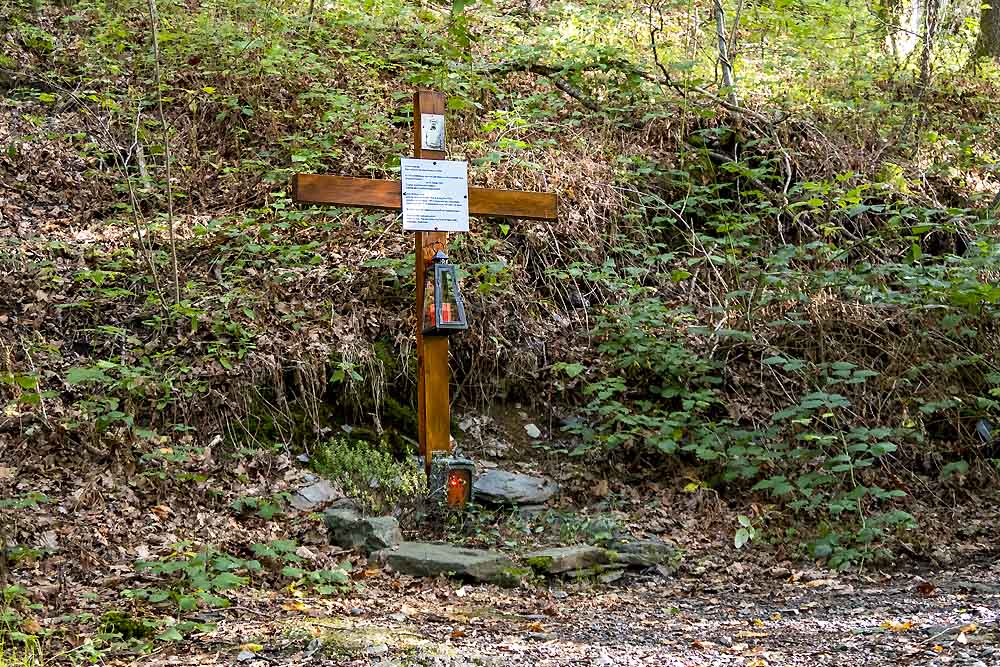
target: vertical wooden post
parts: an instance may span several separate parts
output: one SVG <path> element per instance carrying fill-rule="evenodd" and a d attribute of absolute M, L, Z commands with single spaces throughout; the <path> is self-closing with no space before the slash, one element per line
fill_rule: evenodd
<path fill-rule="evenodd" d="M 450 408 L 448 354 L 448 337 L 422 337 L 422 313 L 424 301 L 425 273 L 426 267 L 436 250 L 447 250 L 447 232 L 415 232 L 416 324 L 416 343 L 418 366 L 418 416 L 420 449 L 425 458 L 425 470 L 429 474 L 434 451 L 450 451 Z M 422 113 L 445 115 L 445 96 L 440 93 L 421 89 L 414 94 L 413 109 L 414 157 L 420 159 L 446 159 L 445 151 L 422 149 L 421 117 Z"/>

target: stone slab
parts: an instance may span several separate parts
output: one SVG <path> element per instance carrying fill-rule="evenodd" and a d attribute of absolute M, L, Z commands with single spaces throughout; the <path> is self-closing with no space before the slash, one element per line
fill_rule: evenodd
<path fill-rule="evenodd" d="M 537 571 L 549 574 L 557 574 L 586 569 L 615 562 L 616 558 L 614 553 L 596 546 L 582 544 L 569 546 L 548 548 L 529 553 L 524 556 L 524 561 Z"/>
<path fill-rule="evenodd" d="M 419 542 L 403 542 L 396 547 L 383 550 L 373 554 L 373 558 L 388 565 L 394 570 L 403 574 L 432 577 L 442 575 L 453 576 L 486 582 L 509 583 L 512 577 L 516 577 L 517 571 L 515 564 L 506 556 L 500 552 L 460 547 L 448 544 Z"/>
<path fill-rule="evenodd" d="M 674 544 L 655 538 L 633 540 L 621 539 L 608 542 L 607 548 L 616 553 L 618 561 L 634 567 L 650 567 L 669 563 L 677 557 L 678 551 Z"/>
<path fill-rule="evenodd" d="M 368 553 L 392 547 L 403 541 L 397 520 L 392 517 L 363 517 L 355 509 L 348 507 L 329 509 L 323 514 L 331 543 L 346 549 L 358 549 Z"/>
<path fill-rule="evenodd" d="M 290 500 L 290 504 L 296 509 L 300 511 L 310 511 L 322 505 L 340 498 L 344 495 L 332 484 L 327 480 L 321 479 L 300 489 L 293 494 Z"/>
<path fill-rule="evenodd" d="M 559 491 L 559 485 L 547 478 L 534 476 L 495 469 L 485 473 L 475 480 L 473 487 L 475 499 L 494 504 L 507 505 L 538 505 L 543 504 Z"/>

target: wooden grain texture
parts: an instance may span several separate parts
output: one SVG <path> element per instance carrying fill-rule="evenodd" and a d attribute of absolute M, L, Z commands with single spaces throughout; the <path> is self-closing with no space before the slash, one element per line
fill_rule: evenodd
<path fill-rule="evenodd" d="M 422 340 L 424 368 L 423 381 L 425 396 L 425 404 L 424 425 L 426 441 L 426 462 L 429 463 L 435 452 L 447 452 L 451 451 L 450 436 L 450 376 L 448 363 L 449 351 L 449 342 L 447 337 L 433 336 L 424 336 Z"/>
<path fill-rule="evenodd" d="M 397 210 L 401 209 L 401 182 L 394 181 L 311 174 L 299 174 L 293 180 L 295 200 L 303 202 L 333 204 L 344 206 L 372 209 Z M 508 190 L 499 190 L 469 187 L 469 210 L 471 216 L 486 216 L 540 220 L 556 220 L 558 199 L 554 193 Z"/>
<path fill-rule="evenodd" d="M 447 234 L 436 232 L 416 232 L 415 236 L 416 324 L 416 345 L 418 360 L 418 419 L 420 448 L 425 460 L 425 470 L 430 476 L 432 457 L 436 451 L 450 452 L 450 397 L 448 355 L 448 339 L 422 336 L 422 317 L 426 276 L 425 269 L 436 248 L 447 249 Z M 413 157 L 420 159 L 446 159 L 445 151 L 424 150 L 422 146 L 421 127 L 421 117 L 423 113 L 444 115 L 445 111 L 445 95 L 434 91 L 418 90 L 413 96 Z M 401 206 L 401 183 L 395 183 L 397 208 Z M 447 119 L 445 129 L 445 143 L 447 147 Z"/>
<path fill-rule="evenodd" d="M 421 115 L 426 114 L 433 114 L 444 115 L 446 111 L 446 103 L 445 96 L 441 93 L 429 90 L 419 90 L 414 93 L 413 104 L 413 133 L 414 157 L 420 159 L 445 159 L 445 151 L 426 150 L 422 149 L 421 132 Z M 447 136 L 448 122 L 446 118 L 445 125 L 445 146 L 447 146 Z"/>
<path fill-rule="evenodd" d="M 440 232 L 418 232 L 414 234 L 416 292 L 415 313 L 417 364 L 419 442 L 428 474 L 434 452 L 451 452 L 450 425 L 450 387 L 448 361 L 449 346 L 447 337 L 423 337 L 422 321 L 426 268 L 436 250 L 447 250 L 448 234 Z M 301 202 L 318 203 L 370 209 L 400 210 L 401 206 L 401 182 L 299 173 L 293 180 L 294 199 Z M 554 194 L 522 191 L 469 188 L 469 215 L 546 220 L 557 220 L 558 199 Z M 445 95 L 433 91 L 419 90 L 413 96 L 413 156 L 419 159 L 446 160 L 446 152 L 422 149 L 421 114 L 446 114 Z M 447 145 L 447 119 L 445 140 Z"/>

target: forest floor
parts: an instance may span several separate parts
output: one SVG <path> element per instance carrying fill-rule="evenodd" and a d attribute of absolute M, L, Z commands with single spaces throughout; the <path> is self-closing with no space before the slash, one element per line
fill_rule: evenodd
<path fill-rule="evenodd" d="M 675 543 L 684 555 L 675 573 L 631 572 L 613 583 L 530 578 L 516 588 L 404 576 L 331 546 L 315 513 L 288 511 L 270 519 L 233 514 L 230 498 L 297 488 L 309 472 L 281 454 L 227 462 L 205 460 L 197 483 L 167 482 L 132 472 L 128 458 L 22 444 L 0 449 L 0 481 L 46 494 L 43 503 L 7 513 L 7 540 L 32 552 L 11 564 L 10 576 L 26 597 L 13 605 L 22 617 L 21 628 L 42 637 L 46 664 L 97 662 L 107 665 L 380 665 L 384 667 L 492 665 L 625 665 L 769 667 L 807 665 L 950 665 L 976 667 L 1000 665 L 1000 569 L 995 498 L 968 500 L 927 519 L 920 533 L 933 543 L 918 553 L 841 572 L 820 569 L 794 552 L 793 539 L 780 540 L 778 527 L 769 527 L 767 537 L 739 551 L 732 546 L 733 513 L 710 492 L 673 494 L 648 483 L 633 488 L 616 479 L 593 480 L 587 467 L 559 457 L 531 457 L 523 444 L 514 445 L 500 463 L 510 469 L 542 471 L 560 480 L 565 490 L 539 524 L 526 524 L 515 515 L 472 513 L 461 528 L 408 523 L 407 539 L 445 539 L 500 549 L 515 556 L 534 545 L 586 541 L 585 529 L 567 532 L 569 523 L 611 517 L 629 534 L 661 537 Z M 133 591 L 168 585 L 169 577 L 138 570 L 138 561 L 164 561 L 205 544 L 235 558 L 249 557 L 250 545 L 291 539 L 313 568 L 330 567 L 346 559 L 352 562 L 351 582 L 339 592 L 327 596 L 277 575 L 278 565 L 254 576 L 251 584 L 223 592 L 231 606 L 180 613 L 170 600 L 155 605 L 135 598 Z M 162 629 L 178 619 L 211 625 L 173 641 L 154 641 L 143 648 L 110 638 L 102 622 L 113 609 Z M 540 530 L 556 516 L 563 533 Z"/>
<path fill-rule="evenodd" d="M 216 630 L 193 641 L 168 646 L 140 659 L 138 664 L 206 665 L 238 663 L 258 667 L 269 665 L 464 665 L 658 665 L 665 666 L 726 665 L 749 667 L 812 665 L 862 666 L 875 665 L 950 665 L 976 667 L 1000 665 L 1000 564 L 989 558 L 950 570 L 926 574 L 873 571 L 861 574 L 841 575 L 808 570 L 749 576 L 738 567 L 724 566 L 675 578 L 633 576 L 620 585 L 505 590 L 446 581 L 389 577 L 366 588 L 363 593 L 336 600 L 261 600 L 220 612 Z"/>
<path fill-rule="evenodd" d="M 405 3 L 333 3 L 306 23 L 279 3 L 179 3 L 162 5 L 162 32 L 142 4 L 17 3 L 1 3 L 0 112 L 0 477 L 0 667 L 59 665 L 373 665 L 817 666 L 918 665 L 1000 667 L 1000 504 L 993 438 L 974 429 L 998 412 L 996 213 L 980 208 L 996 193 L 996 80 L 938 69 L 932 89 L 881 65 L 879 32 L 846 20 L 851 33 L 830 37 L 829 17 L 796 38 L 761 31 L 761 69 L 743 57 L 743 81 L 784 81 L 741 93 L 743 113 L 694 87 L 657 84 L 619 69 L 618 62 L 673 69 L 679 83 L 714 77 L 714 57 L 691 70 L 686 9 L 648 33 L 632 3 L 558 3 L 521 21 L 504 2 L 476 6 L 474 61 L 454 69 L 455 15 Z M 594 542 L 602 527 L 674 543 L 683 557 L 675 572 L 631 572 L 611 583 L 531 578 L 514 588 L 402 576 L 329 544 L 320 508 L 296 511 L 287 501 L 313 477 L 302 448 L 344 437 L 341 411 L 378 416 L 382 397 L 407 405 L 412 378 L 412 242 L 392 216 L 296 207 L 286 186 L 292 172 L 394 177 L 395 155 L 409 151 L 412 87 L 446 85 L 453 159 L 470 159 L 476 185 L 558 192 L 560 225 L 481 222 L 448 249 L 468 273 L 465 295 L 476 324 L 452 347 L 456 405 L 527 396 L 534 404 L 495 415 L 502 433 L 477 416 L 456 415 L 458 442 L 480 467 L 548 475 L 563 489 L 537 519 L 484 509 L 433 521 L 396 509 L 407 538 L 498 549 L 514 558 L 540 546 Z M 722 420 L 749 432 L 669 456 L 634 443 L 575 457 L 559 426 L 581 416 L 607 434 L 698 433 Z M 859 554 L 847 572 L 821 569 L 810 543 L 838 533 Z M 778 494 L 751 485 L 780 479 L 828 509 L 792 512 Z M 904 510 L 917 521 L 885 524 L 877 541 L 863 541 L 871 519 Z M 659 52 L 606 45 L 655 43 L 657 31 L 681 40 Z M 586 413 L 583 401 L 620 375 L 628 380 Z M 733 545 L 740 515 L 760 533 L 741 550 Z M 733 484 L 727 459 L 760 468 Z M 690 393 L 701 397 L 681 414 L 673 404 Z M 774 451 L 750 456 L 744 439 Z M 146 37 L 164 33 L 154 58 Z M 833 59 L 828 39 L 846 40 Z M 290 544 L 281 558 L 259 555 Z M 601 104 L 580 100 L 578 84 Z M 837 488 L 819 485 L 834 470 Z"/>

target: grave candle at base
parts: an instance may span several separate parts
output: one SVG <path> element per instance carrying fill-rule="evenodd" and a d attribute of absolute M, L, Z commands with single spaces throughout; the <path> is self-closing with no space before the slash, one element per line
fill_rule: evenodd
<path fill-rule="evenodd" d="M 451 470 L 448 476 L 447 491 L 447 504 L 452 507 L 460 507 L 465 505 L 468 497 L 467 488 L 469 483 L 466 477 L 466 471 L 462 470 Z"/>

